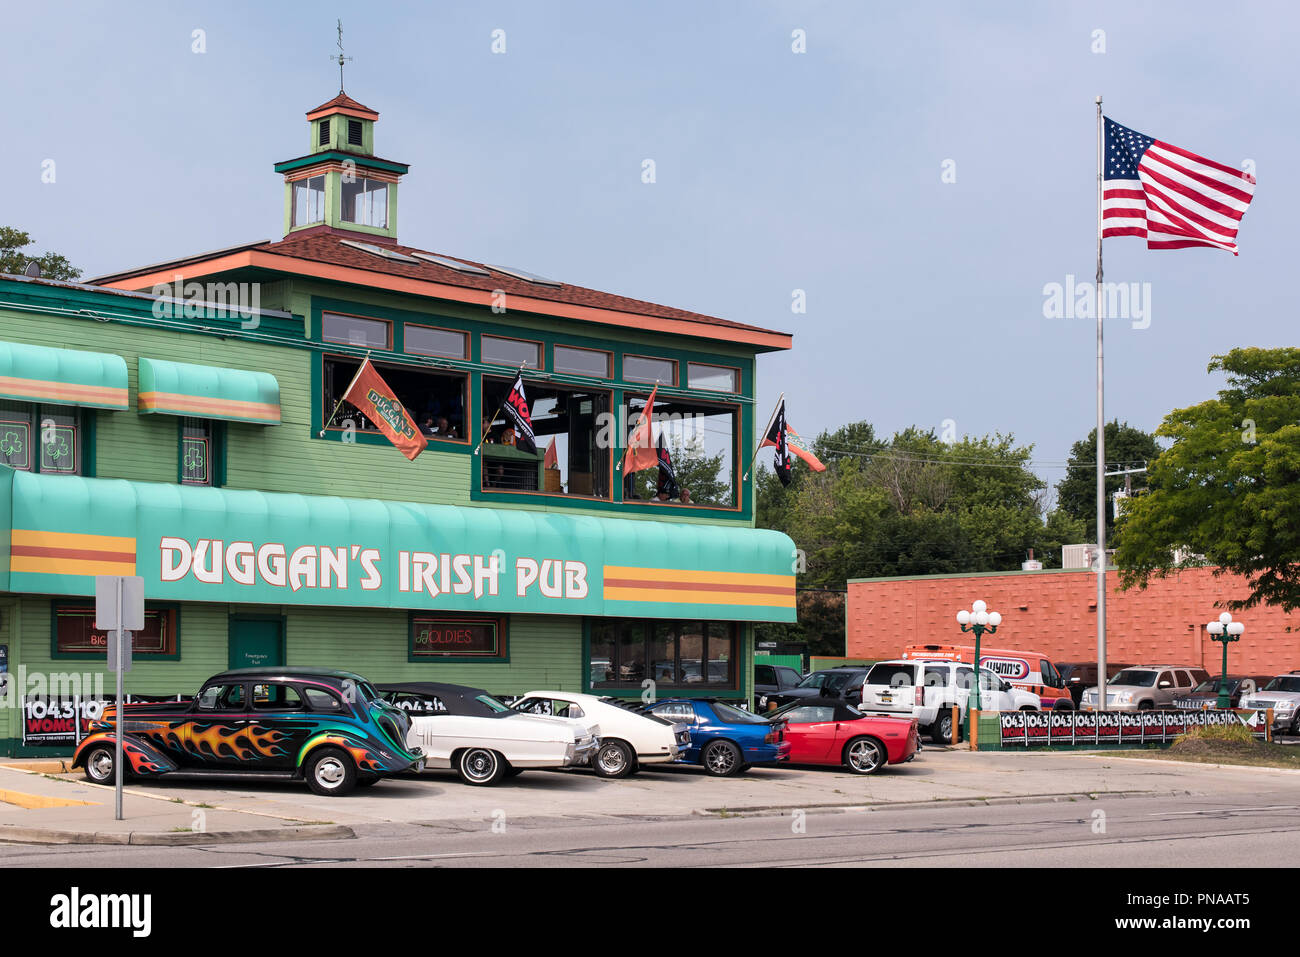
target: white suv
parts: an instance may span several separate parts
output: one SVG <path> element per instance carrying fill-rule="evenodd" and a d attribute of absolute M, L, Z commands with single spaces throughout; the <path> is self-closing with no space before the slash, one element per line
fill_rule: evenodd
<path fill-rule="evenodd" d="M 914 717 L 936 742 L 947 743 L 955 740 L 951 708 L 958 706 L 961 721 L 965 720 L 974 672 L 970 664 L 950 661 L 915 659 L 897 659 L 878 662 L 871 666 L 863 685 L 861 709 L 864 713 Z M 979 705 L 985 711 L 1041 710 L 1041 700 L 1037 695 L 1017 689 L 988 669 L 980 668 Z"/>

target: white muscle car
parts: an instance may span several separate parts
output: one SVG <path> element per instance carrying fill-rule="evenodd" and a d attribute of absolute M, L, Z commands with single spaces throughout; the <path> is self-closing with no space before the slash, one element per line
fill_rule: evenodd
<path fill-rule="evenodd" d="M 687 749 L 690 739 L 686 724 L 676 724 L 639 710 L 637 703 L 567 691 L 531 691 L 514 701 L 514 709 L 531 714 L 559 716 L 596 723 L 600 727 L 599 743 L 590 763 L 594 771 L 602 777 L 619 778 L 636 772 L 641 764 L 673 762 Z"/>
<path fill-rule="evenodd" d="M 482 689 L 432 682 L 377 685 L 382 697 L 411 716 L 411 725 L 406 744 L 422 749 L 428 768 L 455 768 L 465 783 L 484 787 L 529 768 L 560 768 L 587 764 L 599 746 L 599 728 L 594 722 L 570 720 L 562 717 L 525 714 L 510 708 Z"/>

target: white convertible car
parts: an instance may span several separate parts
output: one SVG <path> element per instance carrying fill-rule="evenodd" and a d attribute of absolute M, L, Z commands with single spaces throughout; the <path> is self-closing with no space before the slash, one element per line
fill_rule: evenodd
<path fill-rule="evenodd" d="M 635 773 L 641 764 L 673 762 L 689 747 L 690 738 L 686 725 L 676 724 L 639 710 L 636 704 L 612 698 L 572 692 L 552 691 L 531 691 L 520 697 L 512 704 L 514 709 L 534 715 L 555 716 L 596 723 L 600 728 L 599 743 L 591 763 L 593 770 L 602 777 L 616 778 Z"/>
<path fill-rule="evenodd" d="M 490 785 L 529 768 L 562 768 L 588 763 L 599 746 L 599 727 L 593 722 L 520 713 L 481 689 L 440 683 L 420 682 L 377 686 L 381 695 L 390 703 L 407 712 L 412 720 L 406 743 L 421 748 L 429 768 L 455 768 L 465 783 L 480 786 Z"/>

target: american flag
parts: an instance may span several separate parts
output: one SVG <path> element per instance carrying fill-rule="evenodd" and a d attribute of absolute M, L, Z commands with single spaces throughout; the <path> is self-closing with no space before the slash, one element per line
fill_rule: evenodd
<path fill-rule="evenodd" d="M 1148 249 L 1176 249 L 1207 245 L 1237 253 L 1236 237 L 1241 220 L 1253 197 L 1255 176 L 1215 162 L 1120 125 L 1107 117 L 1104 126 L 1103 237 L 1122 236 L 1146 237 Z"/>

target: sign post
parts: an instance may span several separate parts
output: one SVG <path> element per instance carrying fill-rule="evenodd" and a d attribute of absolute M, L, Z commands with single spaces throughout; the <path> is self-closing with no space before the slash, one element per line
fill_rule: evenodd
<path fill-rule="evenodd" d="M 115 674 L 115 751 L 114 762 L 115 788 L 115 820 L 123 819 L 123 688 L 123 673 L 131 668 L 131 653 L 132 633 L 144 628 L 144 590 L 142 576 L 96 576 L 96 627 L 108 632 L 107 665 Z"/>

